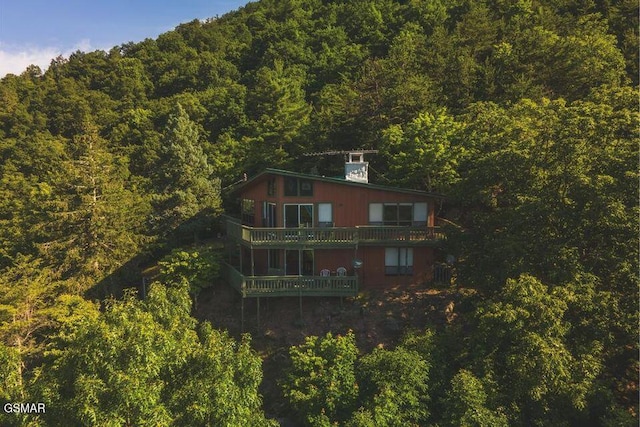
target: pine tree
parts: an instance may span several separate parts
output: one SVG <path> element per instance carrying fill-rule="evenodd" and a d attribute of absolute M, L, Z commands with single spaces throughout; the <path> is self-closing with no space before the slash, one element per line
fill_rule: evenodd
<path fill-rule="evenodd" d="M 212 216 L 218 214 L 221 206 L 220 191 L 220 180 L 213 177 L 213 169 L 201 145 L 199 128 L 189 117 L 184 108 L 178 102 L 170 115 L 161 141 L 160 156 L 156 178 L 156 185 L 159 190 L 154 199 L 154 225 L 161 235 L 168 236 L 171 232 L 188 233 L 196 236 L 210 226 Z"/>

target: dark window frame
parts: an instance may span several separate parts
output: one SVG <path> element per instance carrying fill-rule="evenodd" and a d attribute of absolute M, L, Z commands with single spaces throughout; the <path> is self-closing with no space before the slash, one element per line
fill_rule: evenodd
<path fill-rule="evenodd" d="M 314 184 L 313 180 L 309 179 L 300 178 L 294 177 L 285 177 L 284 182 L 285 182 L 284 197 L 313 197 L 314 188 Z"/>
<path fill-rule="evenodd" d="M 385 248 L 385 276 L 413 276 L 413 271 L 414 257 L 413 248 L 401 247 L 396 248 Z M 387 265 L 387 251 L 391 249 L 397 250 L 395 265 Z M 411 251 L 411 265 L 408 265 L 408 251 Z M 404 261 L 402 256 L 404 251 Z"/>
<path fill-rule="evenodd" d="M 247 199 L 243 198 L 241 201 L 241 221 L 243 225 L 251 226 L 251 227 L 255 226 L 255 200 L 251 199 Z"/>
<path fill-rule="evenodd" d="M 267 196 L 276 196 L 277 194 L 276 178 L 272 177 L 267 180 Z"/>

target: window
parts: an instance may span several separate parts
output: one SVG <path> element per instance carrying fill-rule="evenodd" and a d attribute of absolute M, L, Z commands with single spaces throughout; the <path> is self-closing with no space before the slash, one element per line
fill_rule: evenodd
<path fill-rule="evenodd" d="M 276 194 L 276 179 L 274 176 L 273 178 L 269 178 L 267 181 L 267 195 L 270 196 L 275 196 Z"/>
<path fill-rule="evenodd" d="M 383 225 L 383 203 L 371 203 L 369 206 L 369 224 L 374 225 Z"/>
<path fill-rule="evenodd" d="M 280 267 L 280 250 L 274 249 L 276 250 L 268 250 L 268 268 L 271 269 L 279 269 Z"/>
<path fill-rule="evenodd" d="M 276 227 L 276 204 L 264 201 L 263 204 L 263 218 L 262 216 L 263 227 Z"/>
<path fill-rule="evenodd" d="M 285 275 L 301 275 L 310 276 L 314 275 L 314 250 L 285 250 Z"/>
<path fill-rule="evenodd" d="M 255 201 L 250 199 L 242 199 L 241 204 L 241 218 L 242 224 L 250 226 L 254 226 L 255 222 Z"/>
<path fill-rule="evenodd" d="M 284 226 L 288 228 L 305 227 L 313 227 L 313 204 L 284 204 Z"/>
<path fill-rule="evenodd" d="M 332 214 L 332 203 L 318 203 L 317 207 L 318 209 L 318 227 L 333 227 Z"/>
<path fill-rule="evenodd" d="M 285 187 L 284 196 L 313 196 L 313 181 L 311 180 L 295 178 L 296 177 L 285 177 Z"/>
<path fill-rule="evenodd" d="M 392 226 L 397 225 L 404 226 L 411 225 L 412 221 L 413 205 L 410 203 L 402 203 L 398 204 L 383 204 L 383 224 Z"/>
<path fill-rule="evenodd" d="M 428 211 L 427 207 L 427 203 L 414 203 L 413 208 L 413 225 L 420 226 L 427 225 Z"/>
<path fill-rule="evenodd" d="M 385 275 L 413 275 L 413 248 L 385 248 Z"/>
<path fill-rule="evenodd" d="M 407 226 L 413 225 L 416 226 L 427 224 L 427 203 L 422 202 L 418 203 L 371 203 L 369 206 L 369 224 L 374 225 Z"/>
<path fill-rule="evenodd" d="M 299 195 L 302 196 L 313 196 L 313 182 L 310 180 L 299 179 L 299 183 L 300 187 Z"/>

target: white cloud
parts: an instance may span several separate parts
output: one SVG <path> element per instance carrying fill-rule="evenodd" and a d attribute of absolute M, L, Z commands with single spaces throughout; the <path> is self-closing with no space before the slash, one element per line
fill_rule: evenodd
<path fill-rule="evenodd" d="M 58 56 L 69 57 L 70 54 L 79 50 L 84 52 L 88 52 L 100 49 L 93 47 L 88 39 L 84 39 L 69 49 L 64 49 L 57 47 L 33 47 L 35 46 L 24 47 L 6 46 L 0 43 L 0 79 L 10 73 L 18 75 L 25 71 L 29 65 L 36 65 L 40 67 L 43 72 L 48 68 L 52 60 Z"/>
<path fill-rule="evenodd" d="M 4 77 L 5 75 L 10 73 L 18 75 L 22 73 L 30 65 L 37 65 L 44 71 L 50 64 L 51 60 L 61 54 L 61 50 L 53 47 L 37 48 L 29 48 L 17 51 L 5 49 L 0 45 L 0 77 Z"/>

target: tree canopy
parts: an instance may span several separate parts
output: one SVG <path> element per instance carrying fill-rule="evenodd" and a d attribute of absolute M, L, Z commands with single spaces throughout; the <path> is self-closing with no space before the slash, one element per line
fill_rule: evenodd
<path fill-rule="evenodd" d="M 373 183 L 445 193 L 447 198 L 436 214 L 447 225 L 443 253 L 455 255 L 455 286 L 472 294 L 452 324 L 427 326 L 392 347 L 361 353 L 352 333 L 309 338 L 289 351 L 290 374 L 281 380 L 288 412 L 307 425 L 637 425 L 638 315 L 638 128 L 638 4 L 629 0 L 592 1 L 290 0 L 259 0 L 221 17 L 187 22 L 154 39 L 56 58 L 44 72 L 36 66 L 0 79 L 0 402 L 44 399 L 52 408 L 38 418 L 0 414 L 2 425 L 57 425 L 61 418 L 74 425 L 269 425 L 258 390 L 263 371 L 247 337 L 232 337 L 190 317 L 193 297 L 216 280 L 219 260 L 215 250 L 189 246 L 216 235 L 216 217 L 237 207 L 223 203 L 226 188 L 268 166 L 334 176 L 343 166 L 332 159 L 304 158 L 306 152 L 363 148 L 380 150 L 371 163 Z M 161 274 L 144 301 L 127 289 L 141 282 L 140 269 L 160 263 Z"/>

